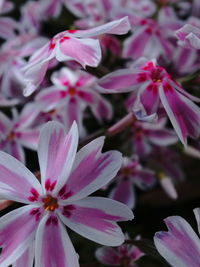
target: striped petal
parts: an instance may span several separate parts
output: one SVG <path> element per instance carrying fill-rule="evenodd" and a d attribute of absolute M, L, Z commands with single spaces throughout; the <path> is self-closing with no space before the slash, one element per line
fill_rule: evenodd
<path fill-rule="evenodd" d="M 72 166 L 75 156 L 77 148 L 78 142 L 78 134 L 77 125 L 75 122 L 72 126 L 68 134 L 66 134 L 63 127 L 60 123 L 56 122 L 48 122 L 43 128 L 40 135 L 38 149 L 38 154 L 41 173 L 41 178 L 42 184 L 44 191 L 52 191 L 57 192 L 66 182 Z"/>
<path fill-rule="evenodd" d="M 18 201 L 24 203 L 29 203 L 33 201 L 34 198 L 35 202 L 40 193 L 41 194 L 42 189 L 40 184 L 33 174 L 21 163 L 13 157 L 8 154 L 1 151 L 0 154 L 0 198 L 1 198 Z"/>
<path fill-rule="evenodd" d="M 35 244 L 36 244 L 35 259 L 35 267 L 53 267 L 57 266 L 68 267 L 79 267 L 78 257 L 68 236 L 64 227 L 55 215 L 46 215 L 41 221 L 38 227 Z"/>
<path fill-rule="evenodd" d="M 34 248 L 34 243 L 26 250 L 25 251 L 12 266 L 13 267 L 20 267 L 24 266 L 27 267 L 31 267 L 33 266 L 34 256 L 35 253 Z"/>
<path fill-rule="evenodd" d="M 60 208 L 59 216 L 64 223 L 70 228 L 81 235 L 89 239 L 101 244 L 111 246 L 117 246 L 122 244 L 124 240 L 124 236 L 120 229 L 116 223 L 118 221 L 132 220 L 133 216 L 132 211 L 125 205 L 119 202 L 109 199 L 98 197 L 89 197 L 79 201 L 73 202 L 67 205 Z"/>
<path fill-rule="evenodd" d="M 101 59 L 101 50 L 100 45 L 98 40 L 88 38 L 84 39 L 80 39 L 72 38 L 67 36 L 66 39 L 62 38 L 58 44 L 57 43 L 56 50 L 56 59 L 61 62 L 67 60 L 75 60 L 81 64 L 84 68 L 87 64 L 89 66 L 96 67 L 99 63 Z"/>
<path fill-rule="evenodd" d="M 168 228 L 169 232 L 157 232 L 154 237 L 155 246 L 159 252 L 172 266 L 191 267 L 196 267 L 200 266 L 200 240 L 191 227 L 182 217 L 178 216 L 172 216 L 165 219 L 165 222 Z"/>
<path fill-rule="evenodd" d="M 120 181 L 112 191 L 110 197 L 115 200 L 116 200 L 125 204 L 130 208 L 133 209 L 135 206 L 135 195 L 134 188 L 130 179 L 122 179 L 124 180 Z"/>
<path fill-rule="evenodd" d="M 190 136 L 194 138 L 198 138 L 200 135 L 200 111 L 199 107 L 195 105 L 192 101 L 177 91 L 172 88 L 169 84 L 164 84 L 163 88 L 159 87 L 159 93 L 161 101 L 177 134 L 180 139 L 182 143 L 186 145 L 187 137 Z"/>
<path fill-rule="evenodd" d="M 26 251 L 33 241 L 38 223 L 35 219 L 35 217 L 31 215 L 31 211 L 33 208 L 32 204 L 24 207 L 17 209 L 7 214 L 0 219 L 0 245 L 2 249 L 0 257 L 0 266 L 4 267 L 8 266 L 17 260 Z"/>
<path fill-rule="evenodd" d="M 60 195 L 61 199 L 65 200 L 65 193 L 69 198 L 65 201 L 71 200 L 69 201 L 80 199 L 87 196 L 102 187 L 106 184 L 113 178 L 114 178 L 122 164 L 122 157 L 120 152 L 116 151 L 110 151 L 102 154 L 101 152 L 104 142 L 104 137 L 99 137 L 91 142 L 87 145 L 82 148 L 77 154 L 74 163 L 72 171 L 67 182 L 67 186 L 63 191 Z"/>
<path fill-rule="evenodd" d="M 106 33 L 109 34 L 115 34 L 119 35 L 126 34 L 130 29 L 130 24 L 127 16 L 120 19 L 112 21 L 97 27 L 91 28 L 93 29 L 75 31 L 73 35 L 76 37 L 86 38 L 89 37 L 98 36 Z"/>

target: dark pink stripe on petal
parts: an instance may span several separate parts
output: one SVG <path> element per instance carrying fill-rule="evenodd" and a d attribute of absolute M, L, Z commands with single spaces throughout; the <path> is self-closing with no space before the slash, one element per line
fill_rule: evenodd
<path fill-rule="evenodd" d="M 31 242 L 34 238 L 34 233 L 36 229 L 38 223 L 36 221 L 32 215 L 31 217 L 30 211 L 32 208 L 31 206 L 27 206 L 13 211 L 9 213 L 0 219 L 0 246 L 2 247 L 2 251 L 0 257 L 0 263 L 3 266 L 4 261 L 6 261 L 8 267 L 15 259 L 17 257 L 15 253 L 12 260 L 12 254 L 16 252 L 14 251 L 19 251 L 19 255 L 17 255 L 18 256 L 20 256 L 20 253 L 23 253 L 23 250 L 19 249 L 22 244 L 23 246 L 25 241 L 27 242 L 25 248 L 29 246 L 29 242 L 26 241 L 29 240 L 31 244 Z"/>
<path fill-rule="evenodd" d="M 104 170 L 104 169 L 108 167 L 112 161 L 112 156 L 111 158 L 110 154 L 106 153 L 100 156 L 97 156 L 99 152 L 99 148 L 90 153 L 90 154 L 86 155 L 76 168 L 71 174 L 68 180 L 68 185 L 71 191 L 75 194 L 77 193 L 87 186 L 92 182 L 99 177 Z"/>
<path fill-rule="evenodd" d="M 45 216 L 41 222 L 38 229 L 36 236 L 36 267 L 53 267 L 57 266 L 61 267 L 78 267 L 78 259 L 70 240 L 63 226 L 55 215 Z"/>
<path fill-rule="evenodd" d="M 163 257 L 170 263 L 174 266 L 175 261 L 177 266 L 193 266 L 195 267 L 200 266 L 200 240 L 191 227 L 184 219 L 178 216 L 173 216 L 166 219 L 165 218 L 165 222 L 169 230 L 168 232 L 160 232 L 156 233 L 155 238 L 155 243 L 157 248 Z M 172 255 L 176 256 L 173 259 Z M 166 247 L 166 250 L 163 249 Z M 182 262 L 182 265 L 179 263 Z"/>
<path fill-rule="evenodd" d="M 195 138 L 199 137 L 200 133 L 200 109 L 189 99 L 177 91 L 172 88 L 167 82 L 160 91 L 160 95 L 162 103 L 170 119 L 173 126 L 182 142 L 184 142 L 188 136 Z"/>
<path fill-rule="evenodd" d="M 114 216 L 106 213 L 101 210 L 93 208 L 80 207 L 76 206 L 75 207 L 71 212 L 70 216 L 70 220 L 76 223 L 83 224 L 87 226 L 103 232 L 107 232 L 108 233 L 117 227 L 116 225 L 108 221 L 108 220 L 113 221 L 117 221 L 121 219 L 119 216 Z"/>

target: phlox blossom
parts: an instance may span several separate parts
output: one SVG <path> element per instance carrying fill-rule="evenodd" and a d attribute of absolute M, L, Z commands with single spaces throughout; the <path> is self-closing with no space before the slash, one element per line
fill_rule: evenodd
<path fill-rule="evenodd" d="M 89 66 L 96 67 L 99 63 L 101 59 L 101 50 L 99 40 L 92 38 L 101 35 L 105 33 L 116 34 L 123 34 L 127 33 L 130 28 L 129 22 L 127 17 L 117 20 L 112 21 L 103 25 L 91 29 L 85 30 L 68 30 L 61 32 L 56 35 L 48 42 L 31 56 L 28 63 L 22 70 L 24 73 L 27 84 L 24 93 L 27 96 L 31 94 L 40 84 L 43 80 L 47 70 L 49 66 L 49 61 L 55 58 L 60 62 L 70 60 L 74 60 L 81 64 L 84 68 L 87 64 Z"/>
<path fill-rule="evenodd" d="M 130 69 L 124 69 L 115 71 L 105 76 L 99 80 L 97 88 L 100 92 L 107 93 L 111 93 L 136 92 L 136 99 L 133 103 L 132 108 L 134 113 L 138 113 L 140 110 L 141 116 L 151 116 L 158 113 L 159 116 L 160 107 L 164 108 L 181 142 L 186 145 L 187 137 L 198 138 L 200 135 L 200 108 L 191 101 L 199 101 L 199 99 L 186 92 L 179 83 L 175 81 L 165 69 L 157 64 L 156 60 L 146 60 L 142 58 L 133 64 Z"/>
<path fill-rule="evenodd" d="M 89 197 L 87 196 L 103 186 L 115 176 L 121 165 L 122 159 L 120 152 L 114 151 L 110 151 L 102 154 L 101 151 L 103 145 L 104 139 L 102 136 L 94 140 L 81 149 L 76 153 L 78 142 L 78 134 L 76 122 L 73 124 L 68 134 L 66 134 L 61 124 L 57 122 L 49 122 L 42 128 L 38 146 L 38 153 L 41 176 L 41 184 L 29 170 L 17 160 L 4 152 L 0 152 L 0 197 L 28 204 L 7 214 L 0 219 L 0 245 L 2 249 L 0 256 L 0 266 L 5 267 L 16 261 L 21 261 L 30 251 L 33 245 L 36 251 L 30 255 L 35 255 L 35 266 L 38 267 L 74 267 L 79 266 L 77 255 L 69 238 L 65 230 L 65 225 L 85 237 L 101 244 L 105 245 L 120 246 L 124 240 L 124 236 L 115 221 L 128 220 L 133 219 L 133 215 L 130 209 L 123 204 L 112 200 L 100 197 Z"/>

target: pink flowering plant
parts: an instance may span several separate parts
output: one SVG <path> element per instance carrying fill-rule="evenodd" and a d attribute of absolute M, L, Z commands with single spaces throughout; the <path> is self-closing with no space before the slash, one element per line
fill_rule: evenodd
<path fill-rule="evenodd" d="M 200 267 L 200 243 L 191 210 L 194 210 L 199 233 L 200 223 L 199 164 L 200 150 L 200 1 L 154 0 L 38 0 L 25 1 L 0 0 L 0 212 L 0 267 L 101 267 L 106 266 L 137 267 L 181 267 Z M 168 229 L 164 230 L 163 219 Z"/>

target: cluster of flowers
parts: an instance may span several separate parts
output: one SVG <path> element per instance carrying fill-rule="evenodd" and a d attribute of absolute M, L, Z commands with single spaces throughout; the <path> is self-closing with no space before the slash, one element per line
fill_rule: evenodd
<path fill-rule="evenodd" d="M 199 146 L 200 128 L 200 113 L 198 93 L 200 62 L 200 1 L 152 0 L 47 0 L 28 1 L 19 7 L 9 0 L 0 0 L 0 109 L 0 209 L 10 206 L 14 202 L 19 202 L 20 207 L 9 212 L 0 218 L 0 267 L 6 267 L 10 265 L 14 267 L 79 267 L 79 258 L 66 231 L 65 226 L 83 236 L 104 246 L 96 250 L 96 259 L 104 265 L 130 267 L 136 266 L 135 261 L 147 254 L 134 244 L 142 237 L 131 240 L 128 234 L 124 235 L 116 222 L 132 220 L 136 202 L 137 190 L 146 191 L 160 185 L 166 195 L 175 201 L 178 197 L 176 185 L 185 180 L 180 158 L 180 151 L 200 159 L 200 152 L 197 147 L 192 145 L 192 138 Z M 200 267 L 200 240 L 186 221 L 181 216 L 173 216 L 165 219 L 169 232 L 156 232 L 154 239 L 154 244 L 158 251 L 172 266 Z M 54 33 L 45 30 L 45 24 L 58 22 L 64 13 L 73 15 L 76 19 L 66 25 L 61 25 L 59 30 Z M 24 166 L 28 161 L 25 157 L 30 153 L 29 149 L 37 151 L 40 169 L 35 175 Z M 119 140 L 115 147 L 124 153 L 113 150 L 102 153 L 105 136 L 112 146 L 113 135 Z M 93 196 L 88 196 L 101 188 L 101 194 L 107 194 L 109 198 Z M 200 207 L 193 210 L 200 229 Z M 107 246 L 118 246 L 117 250 Z"/>

